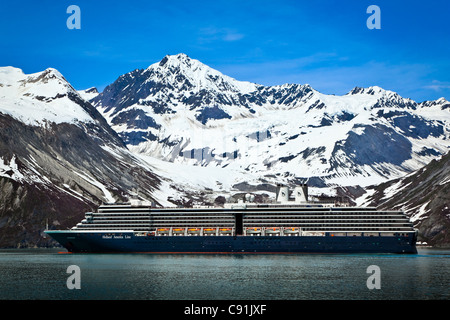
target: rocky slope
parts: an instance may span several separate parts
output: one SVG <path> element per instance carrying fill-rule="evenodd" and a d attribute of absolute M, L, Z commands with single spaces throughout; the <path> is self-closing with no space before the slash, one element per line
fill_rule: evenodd
<path fill-rule="evenodd" d="M 403 210 L 411 217 L 415 225 L 419 230 L 419 240 L 433 246 L 441 246 L 450 247 L 450 152 L 438 159 L 433 160 L 427 165 L 420 169 L 402 178 L 393 180 L 376 186 L 367 187 L 367 193 L 357 200 L 364 205 L 373 205 L 388 209 L 396 209 Z"/>
<path fill-rule="evenodd" d="M 51 69 L 32 75 L 26 75 L 19 69 L 7 67 L 0 70 L 0 247 L 11 247 L 37 245 L 44 245 L 48 239 L 42 239 L 41 234 L 47 224 L 52 228 L 64 228 L 71 227 L 83 217 L 85 211 L 93 210 L 102 202 L 110 202 L 127 199 L 137 193 L 141 196 L 150 199 L 154 198 L 152 194 L 160 183 L 160 179 L 144 164 L 130 153 L 122 141 L 93 106 L 80 96 L 58 71 Z"/>
<path fill-rule="evenodd" d="M 137 195 L 164 205 L 172 203 L 184 205 L 222 203 L 226 198 L 243 192 L 252 191 L 262 200 L 272 195 L 275 183 L 294 184 L 307 181 L 313 195 L 349 196 L 357 201 L 389 208 L 404 208 L 420 228 L 421 239 L 433 244 L 448 243 L 448 166 L 447 155 L 450 145 L 450 103 L 444 99 L 419 103 L 378 87 L 355 88 L 343 96 L 324 95 L 308 85 L 289 84 L 269 87 L 235 80 L 183 54 L 165 58 L 145 69 L 137 69 L 120 77 L 99 94 L 95 88 L 77 92 L 56 69 L 50 69 L 26 76 L 19 68 L 0 67 L 0 247 L 48 245 L 48 240 L 41 237 L 46 224 L 51 228 L 68 228 L 80 221 L 85 211 L 93 210 L 102 202 L 122 201 Z"/>
<path fill-rule="evenodd" d="M 178 203 L 186 203 L 182 190 L 199 191 L 188 200 L 212 203 L 217 197 L 228 196 L 248 190 L 265 194 L 271 191 L 266 187 L 280 182 L 294 185 L 300 181 L 307 181 L 315 195 L 347 196 L 354 199 L 362 195 L 369 196 L 363 188 L 380 184 L 377 190 L 381 190 L 397 179 L 416 171 L 448 152 L 450 145 L 450 103 L 444 98 L 433 101 L 417 102 L 376 86 L 367 88 L 356 87 L 344 96 L 324 95 L 308 85 L 289 84 L 269 87 L 235 80 L 183 54 L 166 57 L 145 69 L 137 69 L 120 77 L 91 100 L 130 149 L 138 156 L 153 164 L 157 170 L 172 179 L 174 187 L 179 189 Z M 448 227 L 443 203 L 429 209 L 430 214 L 422 219 L 424 207 L 411 204 L 404 207 L 420 229 L 422 239 L 434 243 L 446 243 Z M 381 197 L 379 191 L 371 203 L 387 208 L 398 208 L 402 198 Z M 430 177 L 429 184 L 440 184 L 436 177 Z M 422 192 L 416 199 L 428 199 Z M 411 184 L 403 190 L 418 191 L 409 189 L 415 184 Z M 178 195 L 170 194 L 172 201 Z"/>
<path fill-rule="evenodd" d="M 285 182 L 294 183 L 300 179 L 308 179 L 310 185 L 318 187 L 341 186 L 365 186 L 400 177 L 423 166 L 433 159 L 447 152 L 450 146 L 450 103 L 444 99 L 419 103 L 378 87 L 355 88 L 344 96 L 324 95 L 307 85 L 290 84 L 269 87 L 235 80 L 183 54 L 166 57 L 145 69 L 137 69 L 121 76 L 101 93 L 95 96 L 91 101 L 133 152 L 173 163 L 234 169 L 236 185 L 246 181 L 249 173 L 259 178 L 250 184 Z"/>

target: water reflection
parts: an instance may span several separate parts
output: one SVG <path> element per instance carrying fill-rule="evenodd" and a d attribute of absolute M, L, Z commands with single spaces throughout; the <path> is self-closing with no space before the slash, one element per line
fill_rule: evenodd
<path fill-rule="evenodd" d="M 153 299 L 175 300 L 192 299 L 236 300 L 347 299 L 448 299 L 450 279 L 450 251 L 442 250 L 421 249 L 417 255 L 243 255 L 174 255 L 130 254 L 59 254 L 53 250 L 0 250 L 0 299 Z M 67 276 L 66 270 L 69 265 L 78 265 L 81 270 L 81 290 L 68 290 L 66 284 Z M 371 265 L 377 265 L 381 271 L 381 289 L 368 290 L 366 283 L 369 276 L 366 268 Z"/>

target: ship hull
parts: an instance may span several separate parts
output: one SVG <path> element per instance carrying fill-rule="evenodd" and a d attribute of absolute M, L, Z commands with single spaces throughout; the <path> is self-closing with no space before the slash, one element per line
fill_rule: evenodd
<path fill-rule="evenodd" d="M 132 232 L 109 233 L 97 232 L 79 232 L 78 231 L 47 231 L 47 233 L 70 252 L 103 253 L 195 253 L 203 254 L 208 253 L 248 254 L 253 253 L 393 253 L 398 254 L 402 253 L 413 254 L 417 253 L 415 234 L 411 233 L 404 236 L 164 236 L 136 235 Z"/>

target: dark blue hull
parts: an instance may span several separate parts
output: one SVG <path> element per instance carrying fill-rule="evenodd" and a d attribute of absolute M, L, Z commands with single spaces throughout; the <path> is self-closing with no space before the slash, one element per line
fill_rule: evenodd
<path fill-rule="evenodd" d="M 93 233 L 68 231 L 46 231 L 50 235 L 70 252 L 85 252 L 100 253 L 119 252 L 152 253 L 408 253 L 413 254 L 417 253 L 415 245 L 415 234 L 411 233 L 405 236 L 297 236 L 137 236 L 132 232 L 111 233 L 107 234 L 98 232 Z"/>

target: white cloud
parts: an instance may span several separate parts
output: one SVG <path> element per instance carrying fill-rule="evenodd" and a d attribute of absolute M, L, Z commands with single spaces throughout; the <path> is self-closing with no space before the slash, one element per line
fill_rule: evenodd
<path fill-rule="evenodd" d="M 242 39 L 246 36 L 234 29 L 226 28 L 208 27 L 200 29 L 199 34 L 200 35 L 198 39 L 200 43 L 215 41 L 223 41 L 230 42 L 237 41 Z"/>
<path fill-rule="evenodd" d="M 433 80 L 431 85 L 424 86 L 424 88 L 431 89 L 437 92 L 441 92 L 443 90 L 450 89 L 450 83 L 448 82 L 442 82 L 437 80 Z"/>
<path fill-rule="evenodd" d="M 240 33 L 236 33 L 230 32 L 226 34 L 225 35 L 223 38 L 224 41 L 237 41 L 245 37 L 244 36 L 244 35 Z"/>

